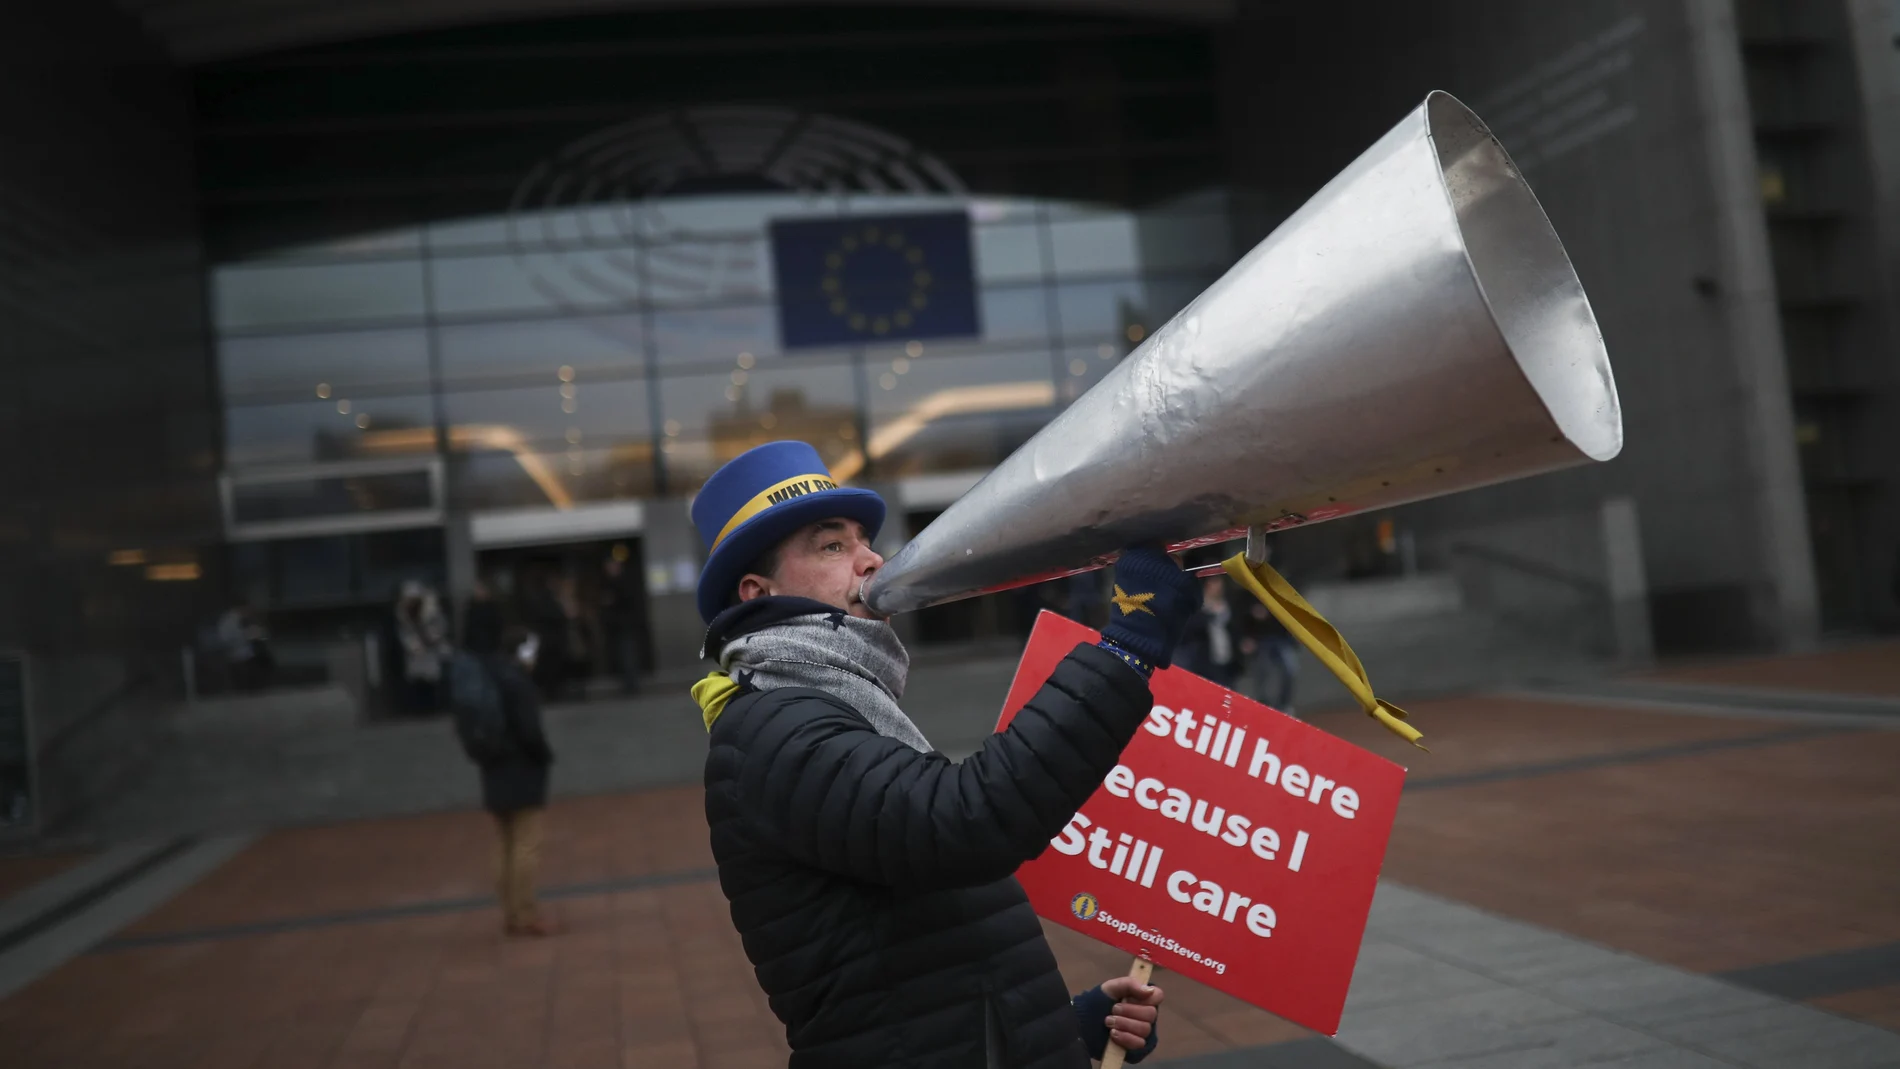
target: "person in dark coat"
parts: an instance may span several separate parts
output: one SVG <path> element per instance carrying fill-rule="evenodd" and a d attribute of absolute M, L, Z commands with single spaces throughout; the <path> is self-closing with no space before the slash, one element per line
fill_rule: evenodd
<path fill-rule="evenodd" d="M 1101 645 L 1078 645 L 1006 729 L 960 763 L 937 752 L 899 706 L 909 661 L 892 628 L 861 602 L 862 585 L 883 561 L 871 548 L 885 505 L 869 490 L 836 487 L 809 445 L 782 441 L 748 451 L 714 474 L 692 504 L 694 522 L 712 550 L 697 592 L 708 627 L 706 651 L 721 667 L 692 688 L 709 732 L 705 806 L 722 891 L 769 1005 L 786 1027 L 791 1069 L 879 1066 L 1009 1069 L 1082 1069 L 1112 1041 L 1134 1062 L 1155 1049 L 1161 989 L 1119 975 L 1071 999 L 1015 870 L 1045 849 L 1112 768 L 1153 705 L 1147 675 L 1165 664 L 1198 602 L 1195 583 L 1159 549 L 1131 549 L 1116 564 L 1115 595 Z"/>
<path fill-rule="evenodd" d="M 1203 579 L 1203 598 L 1200 610 L 1189 622 L 1181 643 L 1178 660 L 1186 670 L 1224 687 L 1232 687 L 1237 679 L 1241 661 L 1235 615 L 1226 595 L 1226 578 L 1217 574 Z"/>
<path fill-rule="evenodd" d="M 504 622 L 499 604 L 494 600 L 491 589 L 485 581 L 477 580 L 472 587 L 469 601 L 464 611 L 462 633 L 462 648 L 474 651 L 494 651 L 500 648 Z"/>
<path fill-rule="evenodd" d="M 517 937 L 543 937 L 554 931 L 541 915 L 536 900 L 538 860 L 544 833 L 550 766 L 554 758 L 543 728 L 539 694 L 531 678 L 535 642 L 524 628 L 511 628 L 497 635 L 495 644 L 485 649 L 468 643 L 469 651 L 481 656 L 498 689 L 508 724 L 509 752 L 480 763 L 483 805 L 495 818 L 499 837 L 497 884 L 506 935 Z"/>

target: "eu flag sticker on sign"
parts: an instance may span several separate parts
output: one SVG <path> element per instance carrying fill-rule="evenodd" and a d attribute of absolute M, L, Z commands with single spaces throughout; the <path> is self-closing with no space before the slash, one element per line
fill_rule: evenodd
<path fill-rule="evenodd" d="M 782 343 L 786 349 L 979 335 L 969 218 L 963 211 L 924 214 L 773 221 L 770 227 L 777 286 Z"/>

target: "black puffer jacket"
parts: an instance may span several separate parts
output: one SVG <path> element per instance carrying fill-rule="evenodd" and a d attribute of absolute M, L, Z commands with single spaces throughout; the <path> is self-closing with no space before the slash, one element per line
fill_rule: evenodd
<path fill-rule="evenodd" d="M 720 881 L 758 980 L 788 1032 L 792 1069 L 901 1066 L 983 1069 L 987 1030 L 1011 1069 L 1073 1069 L 1089 1065 L 1064 983 L 1014 869 L 1046 848 L 1111 769 L 1152 705 L 1146 680 L 1120 659 L 1094 646 L 1078 646 L 1003 733 L 961 763 L 878 736 L 858 713 L 827 693 L 797 688 L 741 692 L 712 724 L 706 774 L 707 812 Z"/>

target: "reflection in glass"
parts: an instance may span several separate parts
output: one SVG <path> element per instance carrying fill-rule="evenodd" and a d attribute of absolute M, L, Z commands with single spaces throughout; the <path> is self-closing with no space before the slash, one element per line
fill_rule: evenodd
<path fill-rule="evenodd" d="M 982 226 L 972 229 L 977 276 L 980 283 L 1003 281 L 1011 282 L 1040 281 L 1044 272 L 1040 228 L 1034 225 L 1011 225 Z"/>
<path fill-rule="evenodd" d="M 856 451 L 857 423 L 853 369 L 847 364 L 808 363 L 803 357 L 779 361 L 748 373 L 670 376 L 661 381 L 665 436 L 663 446 L 669 494 L 691 493 L 721 464 L 754 445 L 780 439 L 801 439 L 814 445 L 834 472 Z"/>
<path fill-rule="evenodd" d="M 1228 215 L 1217 207 L 1196 205 L 1188 208 L 1147 212 L 1139 217 L 1141 268 L 1148 273 L 1181 271 L 1210 272 L 1216 277 L 1236 260 Z"/>
<path fill-rule="evenodd" d="M 1080 218 L 1052 220 L 1049 226 L 1055 270 L 1058 276 L 1082 275 L 1132 274 L 1139 269 L 1140 263 L 1134 219 L 1126 212 L 1105 212 Z"/>
<path fill-rule="evenodd" d="M 1180 272 L 1171 274 L 1149 276 L 1144 287 L 1146 301 L 1141 308 L 1142 315 L 1136 318 L 1150 331 L 1165 323 L 1207 289 L 1219 276 L 1214 273 L 1199 274 Z"/>
<path fill-rule="evenodd" d="M 622 248 L 436 258 L 431 264 L 435 311 L 442 317 L 531 312 L 582 312 L 629 307 L 637 304 L 640 296 L 638 254 L 631 248 Z"/>
<path fill-rule="evenodd" d="M 329 517 L 374 512 L 426 510 L 436 507 L 431 477 L 427 470 L 335 476 L 315 476 L 301 479 L 235 483 L 231 488 L 231 516 L 233 523 L 244 524 Z"/>
<path fill-rule="evenodd" d="M 1049 334 L 1047 293 L 1041 284 L 1023 284 L 1011 286 L 987 286 L 980 289 L 978 295 L 980 320 L 984 338 L 991 340 L 1033 340 L 1046 344 Z"/>
<path fill-rule="evenodd" d="M 476 508 L 524 506 L 654 494 L 659 470 L 670 494 L 689 492 L 720 463 L 752 444 L 785 436 L 811 439 L 840 476 L 979 468 L 995 462 L 1120 361 L 1132 330 L 1145 335 L 1214 279 L 1231 259 L 1224 194 L 1211 189 L 1139 213 L 1029 198 L 874 196 L 815 198 L 792 194 L 709 195 L 439 222 L 427 225 L 428 287 L 420 260 L 322 260 L 365 251 L 347 242 L 215 270 L 214 287 L 232 466 L 427 452 L 436 446 L 423 293 L 432 291 L 442 396 L 458 488 Z M 980 288 L 981 341 L 916 341 L 865 349 L 862 381 L 847 350 L 782 355 L 767 233 L 771 219 L 943 210 L 970 212 Z M 654 457 L 647 379 L 649 352 L 661 378 L 663 455 Z M 265 336 L 261 330 L 315 324 L 331 329 L 408 319 L 415 329 L 361 329 Z M 364 238 L 379 251 L 416 248 L 419 229 Z M 869 394 L 870 412 L 858 413 L 860 387 Z M 1045 250 L 1055 281 L 1045 286 Z"/>
<path fill-rule="evenodd" d="M 429 452 L 434 450 L 433 403 L 428 395 L 399 395 L 270 404 L 233 405 L 226 408 L 226 463 L 233 468 L 368 456 L 396 455 Z"/>
<path fill-rule="evenodd" d="M 1057 399 L 1048 352 L 1037 348 L 1011 352 L 950 355 L 927 347 L 923 356 L 914 359 L 902 348 L 867 353 L 867 370 L 874 379 L 870 393 L 869 453 L 878 477 L 990 467 L 998 462 L 1048 420 Z M 850 464 L 837 474 L 843 479 L 855 474 Z"/>
<path fill-rule="evenodd" d="M 446 384 L 498 379 L 532 379 L 543 375 L 551 384 L 564 366 L 578 373 L 601 372 L 633 377 L 645 373 L 641 351 L 643 328 L 640 315 L 630 314 L 446 326 L 439 328 L 442 374 Z"/>
<path fill-rule="evenodd" d="M 751 353 L 755 357 L 779 353 L 777 313 L 772 305 L 746 306 L 656 312 L 653 316 L 654 346 L 658 363 L 663 366 L 700 363 L 733 365 L 740 353 Z"/>
<path fill-rule="evenodd" d="M 738 301 L 757 301 L 771 299 L 771 254 L 763 236 L 743 236 L 717 240 L 666 240 L 648 244 L 646 271 L 653 303 L 658 306 L 677 305 L 713 305 Z"/>
<path fill-rule="evenodd" d="M 327 396 L 365 386 L 383 387 L 399 384 L 426 391 L 429 379 L 426 331 L 419 329 L 317 332 L 316 334 L 226 337 L 218 343 L 220 380 L 225 396 L 235 400 L 257 393 L 298 394 L 308 397 Z"/>
<path fill-rule="evenodd" d="M 1071 345 L 1062 352 L 1061 361 L 1057 368 L 1058 401 L 1065 407 L 1091 388 L 1119 364 L 1124 354 L 1133 347 L 1125 344 L 1119 346 L 1106 341 L 1094 345 Z"/>
<path fill-rule="evenodd" d="M 451 429 L 451 445 L 458 448 L 463 435 L 476 434 L 484 441 L 508 441 L 528 446 L 557 445 L 565 449 L 572 437 L 589 446 L 627 440 L 645 441 L 651 433 L 646 382 L 640 379 L 594 382 L 578 372 L 575 381 L 565 384 L 551 373 L 545 386 L 492 390 L 470 390 L 444 394 L 444 415 Z M 565 387 L 572 387 L 573 398 L 563 397 Z M 566 401 L 572 401 L 572 412 L 567 411 Z"/>
<path fill-rule="evenodd" d="M 474 509 L 545 507 L 567 508 L 583 502 L 648 497 L 655 493 L 651 442 L 625 440 L 601 448 L 536 450 L 508 448 L 504 440 L 476 441 L 474 435 L 463 435 L 468 457 L 458 468 L 458 499 Z"/>
<path fill-rule="evenodd" d="M 405 260 L 322 264 L 254 264 L 221 266 L 212 271 L 214 325 L 220 330 L 407 320 L 420 321 L 424 314 L 424 291 L 421 261 Z"/>
<path fill-rule="evenodd" d="M 1083 340 L 1122 335 L 1130 323 L 1140 323 L 1147 333 L 1159 326 L 1159 322 L 1149 322 L 1145 288 L 1140 281 L 1133 278 L 1107 281 L 1060 283 L 1056 288 L 1056 301 L 1064 339 Z"/>

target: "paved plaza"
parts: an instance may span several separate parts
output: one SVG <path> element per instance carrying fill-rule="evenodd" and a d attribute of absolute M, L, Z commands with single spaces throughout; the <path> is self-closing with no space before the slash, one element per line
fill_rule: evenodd
<path fill-rule="evenodd" d="M 1340 1036 L 1323 1038 L 1164 970 L 1163 1062 L 1206 1069 L 1351 1067 L 1501 1069 L 1717 1067 L 1900 1069 L 1900 643 L 1764 661 L 1683 668 L 1610 682 L 1414 701 L 1434 752 L 1410 754 L 1355 711 L 1316 712 L 1316 724 L 1410 765 L 1407 786 Z M 99 813 L 103 834 L 0 862 L 0 1043 L 8 1066 L 368 1069 L 372 1067 L 765 1067 L 785 1064 L 784 1037 L 753 980 L 714 879 L 691 746 L 704 741 L 688 703 L 659 696 L 636 706 L 561 710 L 554 720 L 568 742 L 544 857 L 544 883 L 562 934 L 542 942 L 503 942 L 489 887 L 490 829 L 421 740 L 452 746 L 438 724 L 390 734 L 431 787 L 379 794 L 396 815 L 329 814 L 308 798 L 253 788 L 272 819 L 204 818 L 231 798 L 192 803 L 184 772 L 161 773 L 144 796 L 177 795 L 142 824 L 130 812 Z M 955 714 L 1007 680 L 1007 668 L 983 662 L 924 677 L 919 719 L 948 751 L 977 745 L 986 712 Z M 1074 988 L 1126 970 L 1123 954 L 1052 926 L 1049 937 Z M 354 768 L 307 741 L 275 750 Z M 633 765 L 638 783 L 611 783 L 615 764 Z M 586 743 L 595 735 L 623 738 L 617 749 Z"/>

